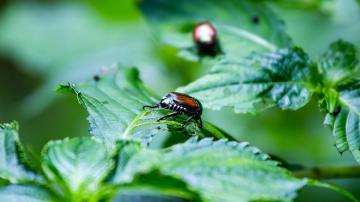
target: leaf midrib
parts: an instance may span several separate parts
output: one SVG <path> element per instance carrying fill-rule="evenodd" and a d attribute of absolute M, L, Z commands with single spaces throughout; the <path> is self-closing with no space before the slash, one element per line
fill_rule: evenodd
<path fill-rule="evenodd" d="M 222 30 L 235 34 L 236 34 L 253 42 L 271 51 L 275 51 L 278 47 L 261 37 L 257 35 L 240 28 L 233 26 L 225 24 L 221 24 L 223 25 L 216 25 L 220 28 L 224 28 Z"/>
<path fill-rule="evenodd" d="M 344 104 L 349 110 L 350 108 L 350 111 L 354 113 L 359 117 L 360 117 L 360 112 L 353 107 L 353 105 L 352 105 L 341 96 L 340 95 L 339 99 L 343 105 Z"/>
<path fill-rule="evenodd" d="M 189 93 L 196 93 L 202 91 L 210 90 L 220 88 L 224 88 L 228 86 L 247 85 L 268 85 L 274 87 L 271 85 L 282 84 L 299 84 L 305 87 L 309 90 L 313 89 L 311 86 L 313 85 L 309 82 L 305 82 L 300 80 L 298 81 L 292 81 L 266 82 L 257 82 L 249 83 L 252 81 L 246 82 L 233 82 L 219 85 L 202 88 L 190 91 L 186 91 Z"/>

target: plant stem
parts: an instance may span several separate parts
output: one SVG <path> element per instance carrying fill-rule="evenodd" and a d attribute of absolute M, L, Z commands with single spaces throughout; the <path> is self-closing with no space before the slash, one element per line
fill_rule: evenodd
<path fill-rule="evenodd" d="M 344 167 L 316 167 L 303 169 L 301 170 L 293 171 L 294 175 L 298 177 L 305 177 L 313 179 L 327 179 L 348 178 L 353 178 L 360 177 L 360 166 L 348 166 Z"/>

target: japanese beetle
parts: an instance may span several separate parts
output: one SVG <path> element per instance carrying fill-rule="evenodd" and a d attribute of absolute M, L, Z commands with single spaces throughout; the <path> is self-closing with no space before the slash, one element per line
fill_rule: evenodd
<path fill-rule="evenodd" d="M 220 46 L 216 30 L 214 26 L 208 22 L 204 22 L 196 25 L 193 29 L 192 36 L 193 36 L 193 40 L 196 46 L 199 56 L 209 56 L 213 57 L 222 52 Z"/>
<path fill-rule="evenodd" d="M 144 110 L 146 108 L 153 108 L 151 109 L 162 108 L 172 110 L 173 112 L 164 116 L 157 120 L 160 121 L 166 119 L 170 117 L 182 114 L 188 115 L 190 117 L 186 120 L 185 124 L 186 123 L 190 122 L 193 118 L 195 120 L 199 120 L 200 124 L 200 128 L 202 128 L 202 119 L 201 121 L 202 107 L 200 101 L 195 98 L 185 94 L 176 92 L 170 92 L 162 98 L 160 102 L 153 106 L 147 105 L 143 106 Z"/>

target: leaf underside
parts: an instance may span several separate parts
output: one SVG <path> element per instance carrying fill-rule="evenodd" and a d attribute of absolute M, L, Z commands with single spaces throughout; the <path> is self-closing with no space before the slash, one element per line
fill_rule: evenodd
<path fill-rule="evenodd" d="M 359 70 L 360 70 L 359 61 L 357 57 L 357 51 L 353 44 L 340 40 L 339 40 L 332 43 L 327 51 L 320 57 L 319 67 L 322 72 L 324 80 L 324 84 L 329 90 L 325 91 L 324 99 L 326 104 L 325 110 L 328 111 L 324 123 L 332 128 L 332 132 L 334 137 L 336 147 L 340 153 L 350 150 L 356 161 L 360 164 L 360 109 Z"/>
<path fill-rule="evenodd" d="M 335 120 L 327 124 L 327 125 L 331 126 L 335 141 L 335 145 L 340 153 L 350 150 L 354 157 L 357 162 L 360 163 L 360 90 L 351 90 L 349 91 L 343 91 L 340 95 L 340 103 L 342 107 L 340 113 L 335 116 L 334 114 L 328 113 L 326 117 L 331 117 Z"/>
<path fill-rule="evenodd" d="M 18 124 L 15 122 L 7 124 L 1 124 L 0 127 L 0 177 L 13 183 L 25 182 L 30 181 L 38 181 L 42 179 L 30 168 L 28 163 L 27 163 L 23 149 L 19 142 L 18 131 Z"/>
<path fill-rule="evenodd" d="M 55 198 L 45 189 L 35 185 L 29 185 L 13 185 L 1 186 L 0 189 L 0 201 L 9 202 L 48 202 L 55 201 Z"/>

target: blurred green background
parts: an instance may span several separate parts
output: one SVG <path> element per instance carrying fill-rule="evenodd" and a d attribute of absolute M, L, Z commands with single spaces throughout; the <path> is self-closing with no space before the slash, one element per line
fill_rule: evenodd
<path fill-rule="evenodd" d="M 101 73 L 104 67 L 116 64 L 137 66 L 146 85 L 160 96 L 193 80 L 206 71 L 209 67 L 185 61 L 177 57 L 174 48 L 161 46 L 153 36 L 153 30 L 149 27 L 132 0 L 77 1 L 33 0 L 32 1 L 0 0 L 0 122 L 19 120 L 21 139 L 28 149 L 39 153 L 42 147 L 48 140 L 74 136 L 88 135 L 87 114 L 73 97 L 56 94 L 54 90 L 59 83 L 75 82 L 90 78 L 97 73 Z M 347 152 L 341 155 L 336 151 L 330 130 L 322 126 L 323 116 L 317 108 L 317 103 L 313 101 L 300 111 L 284 111 L 272 109 L 257 115 L 244 115 L 234 114 L 230 108 L 219 111 L 206 111 L 203 117 L 233 135 L 239 140 L 247 141 L 265 151 L 281 157 L 290 162 L 310 166 L 328 165 L 329 166 L 356 165 L 355 159 Z M 354 0 L 268 0 L 267 2 L 285 22 L 287 30 L 296 44 L 304 48 L 312 58 L 317 58 L 327 47 L 329 43 L 339 38 L 352 42 L 360 51 L 360 5 Z M 343 201 L 344 199 L 336 193 L 320 189 L 306 188 L 296 201 Z M 345 179 L 328 181 L 342 186 L 360 198 L 360 179 Z"/>

